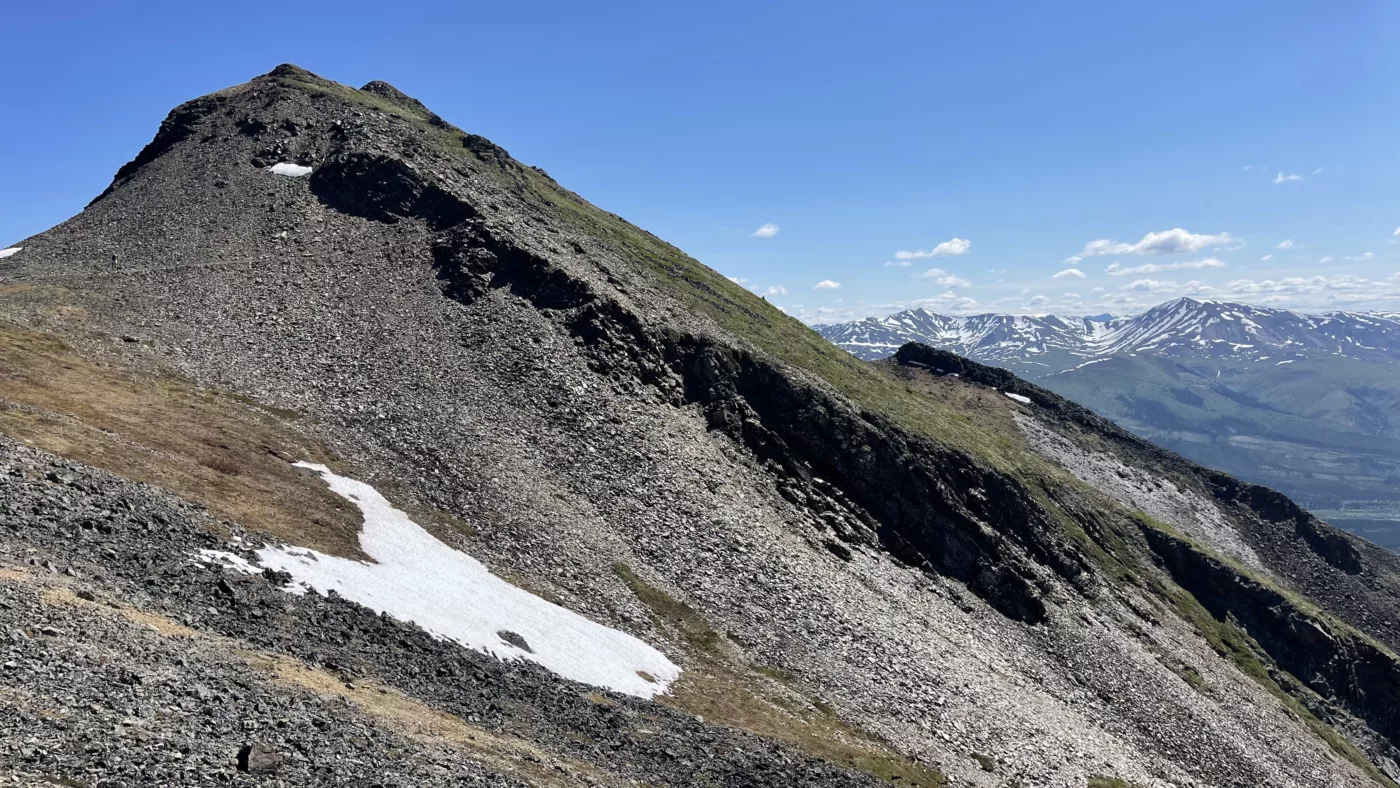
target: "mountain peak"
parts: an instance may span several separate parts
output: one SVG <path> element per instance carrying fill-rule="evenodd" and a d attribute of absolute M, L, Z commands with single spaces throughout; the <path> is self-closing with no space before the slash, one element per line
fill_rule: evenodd
<path fill-rule="evenodd" d="M 373 94 L 406 109 L 434 117 L 439 117 L 430 110 L 420 101 L 406 94 L 387 82 L 379 80 L 374 80 L 360 88 L 361 92 Z"/>
<path fill-rule="evenodd" d="M 1281 309 L 1183 296 L 1155 306 L 1135 316 L 1114 318 L 1108 314 L 1069 320 L 1052 315 L 1034 317 L 1000 314 L 949 316 L 911 309 L 884 317 L 818 327 L 818 333 L 862 359 L 875 360 L 891 355 L 904 342 L 915 341 L 954 351 L 983 362 L 1007 364 L 1033 377 L 1073 367 L 1087 359 L 1151 351 L 1185 359 L 1281 360 L 1282 354 L 1311 353 L 1322 355 L 1400 359 L 1400 327 L 1386 314 L 1333 312 L 1320 319 Z"/>
<path fill-rule="evenodd" d="M 1207 302 L 1188 296 L 1182 296 L 1162 304 L 1154 309 L 1170 310 L 1172 311 L 1181 310 L 1193 310 L 1204 306 Z"/>
<path fill-rule="evenodd" d="M 264 76 L 273 77 L 308 77 L 320 79 L 320 77 L 301 67 L 290 63 L 284 63 L 275 67 Z"/>
<path fill-rule="evenodd" d="M 315 84 L 325 87 L 330 87 L 336 84 L 332 81 L 294 64 L 284 63 L 277 66 L 265 74 L 255 78 L 253 82 L 268 80 L 292 80 Z"/>

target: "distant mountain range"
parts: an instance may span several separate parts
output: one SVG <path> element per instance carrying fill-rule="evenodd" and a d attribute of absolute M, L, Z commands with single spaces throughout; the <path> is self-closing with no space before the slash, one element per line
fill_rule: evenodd
<path fill-rule="evenodd" d="M 1128 318 L 1001 315 L 947 316 L 916 308 L 885 317 L 817 327 L 822 336 L 864 360 L 884 359 L 906 342 L 917 341 L 1011 370 L 1114 419 L 1127 428 L 1196 461 L 1281 490 L 1324 518 L 1390 547 L 1400 548 L 1400 312 L 1333 312 L 1315 315 L 1235 303 L 1181 298 Z"/>

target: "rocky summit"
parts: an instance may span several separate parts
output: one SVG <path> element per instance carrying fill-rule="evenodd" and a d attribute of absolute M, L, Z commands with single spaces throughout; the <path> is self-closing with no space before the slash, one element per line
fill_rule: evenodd
<path fill-rule="evenodd" d="M 912 342 L 881 363 L 864 363 L 660 239 L 595 206 L 382 81 L 357 90 L 287 66 L 176 108 L 104 193 L 70 221 L 12 245 L 0 260 L 0 612 L 7 638 L 0 660 L 0 774 L 21 785 L 1055 786 L 1098 788 L 1189 786 L 1393 786 L 1400 777 L 1400 559 L 1320 521 L 1278 493 L 1193 465 L 1008 372 Z"/>

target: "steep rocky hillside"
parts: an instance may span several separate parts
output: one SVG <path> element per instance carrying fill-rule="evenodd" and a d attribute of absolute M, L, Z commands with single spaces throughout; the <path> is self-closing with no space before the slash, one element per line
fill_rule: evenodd
<path fill-rule="evenodd" d="M 382 82 L 356 90 L 288 66 L 174 109 L 151 142 L 84 211 L 0 259 L 0 599 L 10 643 L 0 678 L 0 768 L 19 779 L 83 784 L 339 784 L 1112 786 L 1395 785 L 1400 566 L 1392 555 L 1319 522 L 1278 494 L 1195 467 L 1008 373 L 912 344 L 884 366 L 861 362 L 659 239 L 594 206 Z M 599 657 L 583 666 L 558 658 L 572 646 Z"/>

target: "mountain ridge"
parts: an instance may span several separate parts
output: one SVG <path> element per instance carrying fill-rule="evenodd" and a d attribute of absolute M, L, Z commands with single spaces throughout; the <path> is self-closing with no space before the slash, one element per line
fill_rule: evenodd
<path fill-rule="evenodd" d="M 1314 315 L 1235 302 L 1183 297 L 1158 305 L 1139 314 L 1109 320 L 990 313 L 954 317 L 916 308 L 884 317 L 817 326 L 817 332 L 861 358 L 873 360 L 890 355 L 904 342 L 928 340 L 937 345 L 961 348 L 965 355 L 1003 360 L 1045 353 L 1047 346 L 1090 359 L 1120 353 L 1133 353 L 1159 349 L 1162 342 L 1225 343 L 1225 354 L 1262 360 L 1257 354 L 1239 353 L 1253 346 L 1253 339 L 1281 352 L 1295 342 L 1308 351 L 1325 350 L 1343 356 L 1400 361 L 1400 316 L 1395 313 L 1332 311 Z M 1271 333 L 1256 337 L 1261 326 L 1255 321 L 1268 320 Z M 1385 340 L 1381 345 L 1369 345 L 1352 334 Z"/>
<path fill-rule="evenodd" d="M 1011 369 L 1116 420 L 1119 424 L 1197 461 L 1288 493 L 1324 518 L 1392 548 L 1400 548 L 1400 423 L 1392 415 L 1400 404 L 1400 317 L 1394 313 L 1333 311 L 1317 315 L 1217 301 L 1177 299 L 1131 317 L 1074 323 L 1060 318 L 987 315 L 954 318 L 915 311 L 818 328 L 819 333 L 858 357 L 877 360 L 902 341 L 921 341 Z"/>
<path fill-rule="evenodd" d="M 1391 785 L 1399 737 L 1377 677 L 1397 676 L 1400 561 L 1316 520 L 1276 495 L 1150 448 L 1032 384 L 969 365 L 965 381 L 913 363 L 864 364 L 713 271 L 383 86 L 359 91 L 286 67 L 178 108 L 100 200 L 0 262 L 0 310 L 8 369 L 0 418 L 9 494 L 27 505 L 0 513 L 33 563 L 7 562 L 0 584 L 42 609 L 43 563 L 73 568 L 85 592 L 134 600 L 138 612 L 257 649 L 283 664 L 377 687 L 532 752 L 567 784 L 757 785 L 1135 784 Z M 274 517 L 252 505 L 264 488 L 319 490 L 291 461 L 310 457 L 373 486 L 441 539 L 527 591 L 652 644 L 683 670 L 657 703 L 621 696 L 456 645 L 334 597 L 285 595 L 281 573 L 235 571 L 190 559 L 191 548 L 223 550 L 256 567 L 258 543 L 293 545 L 353 557 L 335 513 Z M 312 721 L 296 714 L 244 746 L 286 754 L 283 774 L 308 784 L 335 784 L 317 752 L 298 747 Z M 100 776 L 111 770 L 62 725 L 42 729 L 47 761 L 6 750 L 7 767 Z M 162 727 L 199 757 L 187 784 L 219 784 L 217 743 Z M 352 737 L 344 745 L 393 768 L 393 758 Z M 252 522 L 205 526 L 201 506 Z M 486 761 L 487 776 L 511 778 L 510 757 Z M 1290 631 L 1328 632 L 1290 647 Z M 73 385 L 55 385 L 53 369 L 70 370 Z M 1344 669 L 1365 662 L 1367 687 Z M 164 656 L 165 675 L 191 675 Z"/>

